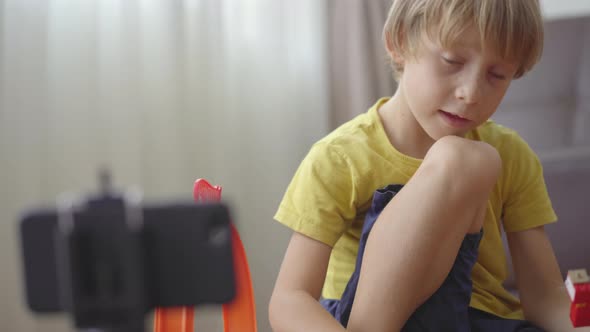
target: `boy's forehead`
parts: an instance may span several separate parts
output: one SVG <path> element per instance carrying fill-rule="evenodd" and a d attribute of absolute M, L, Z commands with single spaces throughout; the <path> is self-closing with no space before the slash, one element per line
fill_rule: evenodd
<path fill-rule="evenodd" d="M 463 48 L 482 49 L 483 44 L 489 44 L 482 40 L 482 36 L 476 28 L 471 25 L 462 28 L 452 35 L 448 36 L 443 36 L 441 31 L 437 33 L 437 37 L 438 41 L 442 44 L 446 43 L 445 47 L 459 48 Z"/>
<path fill-rule="evenodd" d="M 519 61 L 505 56 L 498 47 L 493 44 L 495 43 L 487 43 L 479 39 L 473 40 L 466 40 L 459 38 L 454 41 L 449 41 L 449 45 L 445 45 L 440 41 L 434 41 L 430 39 L 426 42 L 432 45 L 430 46 L 441 50 L 442 52 L 447 51 L 454 53 L 458 56 L 464 56 L 469 57 L 473 55 L 484 58 L 486 62 L 501 66 L 509 70 L 516 69 L 519 65 Z"/>
<path fill-rule="evenodd" d="M 491 38 L 483 38 L 479 31 L 473 27 L 467 27 L 455 36 L 452 38 L 447 38 L 446 43 L 443 37 L 438 34 L 437 41 L 443 48 L 459 51 L 485 53 L 485 56 L 506 62 L 513 62 L 512 60 L 507 58 L 504 54 L 502 46 L 499 41 Z"/>

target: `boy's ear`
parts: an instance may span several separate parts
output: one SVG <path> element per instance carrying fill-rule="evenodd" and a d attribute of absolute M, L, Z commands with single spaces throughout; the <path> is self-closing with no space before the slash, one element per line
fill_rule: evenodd
<path fill-rule="evenodd" d="M 385 34 L 385 42 L 387 50 L 387 51 L 389 55 L 393 61 L 400 65 L 403 65 L 404 59 L 402 55 L 400 54 L 399 50 L 394 49 L 390 31 L 386 31 Z"/>

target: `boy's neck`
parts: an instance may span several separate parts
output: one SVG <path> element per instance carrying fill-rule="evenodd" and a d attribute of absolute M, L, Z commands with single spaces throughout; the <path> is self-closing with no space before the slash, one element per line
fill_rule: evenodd
<path fill-rule="evenodd" d="M 424 130 L 416 120 L 407 103 L 404 97 L 401 85 L 400 85 L 393 97 L 380 107 L 378 112 L 390 142 L 398 151 L 405 155 L 419 159 L 423 159 L 429 149 L 435 142 Z"/>

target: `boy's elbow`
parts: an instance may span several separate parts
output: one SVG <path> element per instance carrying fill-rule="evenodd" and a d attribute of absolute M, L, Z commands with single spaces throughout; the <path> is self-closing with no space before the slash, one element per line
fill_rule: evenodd
<path fill-rule="evenodd" d="M 288 290 L 277 290 L 275 289 L 270 299 L 268 307 L 268 313 L 269 321 L 272 331 L 276 332 L 297 331 L 298 322 L 291 321 L 293 318 L 301 315 L 295 313 L 300 309 L 299 296 L 298 291 Z"/>
<path fill-rule="evenodd" d="M 281 299 L 282 294 L 276 290 L 274 290 L 271 296 L 268 307 L 268 314 L 270 326 L 273 331 L 280 331 L 280 325 L 281 320 L 280 313 L 281 313 L 280 306 Z"/>

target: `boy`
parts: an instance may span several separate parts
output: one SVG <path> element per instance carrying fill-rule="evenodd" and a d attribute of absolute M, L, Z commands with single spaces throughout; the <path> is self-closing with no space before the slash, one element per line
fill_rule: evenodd
<path fill-rule="evenodd" d="M 528 72 L 541 56 L 543 29 L 538 0 L 394 0 L 384 30 L 384 39 L 399 85 L 393 97 L 381 99 L 367 112 L 348 122 L 314 145 L 298 169 L 274 218 L 294 230 L 268 307 L 271 324 L 275 331 L 554 331 L 563 332 L 573 329 L 568 317 L 569 302 L 555 257 L 542 225 L 556 221 L 544 183 L 541 166 L 535 154 L 515 132 L 488 120 L 496 110 L 512 80 Z M 520 301 L 502 287 L 507 272 L 501 237 L 501 230 L 506 231 L 519 289 Z"/>

